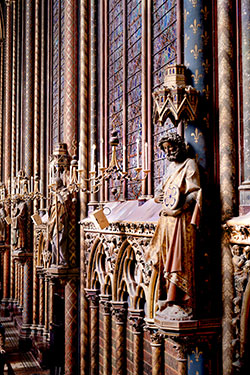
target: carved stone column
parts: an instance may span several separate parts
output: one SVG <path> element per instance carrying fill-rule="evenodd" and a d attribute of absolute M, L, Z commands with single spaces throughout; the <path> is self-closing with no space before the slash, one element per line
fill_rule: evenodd
<path fill-rule="evenodd" d="M 101 310 L 103 317 L 103 338 L 104 342 L 103 351 L 103 375 L 109 375 L 111 372 L 111 303 L 110 305 L 111 296 L 109 295 L 100 295 L 100 304 Z"/>
<path fill-rule="evenodd" d="M 150 332 L 151 343 L 152 351 L 152 375 L 160 375 L 162 374 L 163 362 L 163 335 L 158 332 L 160 331 L 156 330 L 154 330 Z"/>
<path fill-rule="evenodd" d="M 98 365 L 99 351 L 98 352 L 99 344 L 99 336 L 98 332 L 99 324 L 98 326 L 99 316 L 99 290 L 93 289 L 85 289 L 86 294 L 88 299 L 90 303 L 90 358 L 90 374 L 93 375 L 98 375 L 98 371 L 99 367 Z"/>
<path fill-rule="evenodd" d="M 20 285 L 19 283 L 20 291 L 20 304 L 19 304 L 20 306 L 21 312 L 23 308 L 24 292 L 24 268 L 23 264 L 20 264 Z"/>
<path fill-rule="evenodd" d="M 17 273 L 18 271 L 17 276 L 17 307 L 21 306 L 20 305 L 20 300 L 21 294 L 20 296 L 21 286 L 21 266 L 19 262 L 17 262 Z"/>
<path fill-rule="evenodd" d="M 32 322 L 32 333 L 36 333 L 35 332 L 37 328 L 39 311 L 38 311 L 39 291 L 39 280 L 36 267 L 37 263 L 36 256 L 37 258 L 36 250 L 34 250 L 33 258 L 33 303 Z M 34 245 L 34 249 L 35 249 L 35 243 Z"/>
<path fill-rule="evenodd" d="M 77 373 L 77 348 L 76 344 L 77 340 L 77 314 L 77 280 L 74 278 L 69 279 L 71 280 L 66 281 L 65 290 L 65 375 L 73 375 Z"/>
<path fill-rule="evenodd" d="M 177 360 L 178 362 L 178 375 L 186 375 L 187 373 L 187 360 L 186 349 L 186 345 L 181 343 L 178 343 L 176 347 L 176 350 L 178 354 Z"/>
<path fill-rule="evenodd" d="M 39 275 L 39 324 L 38 328 L 41 330 L 43 329 L 44 325 L 44 280 L 42 275 Z"/>
<path fill-rule="evenodd" d="M 48 310 L 48 299 L 49 293 L 48 289 L 49 285 L 49 280 L 47 276 L 45 276 L 44 283 L 44 332 L 44 336 L 47 337 L 49 333 L 49 327 Z"/>
<path fill-rule="evenodd" d="M 116 374 L 119 375 L 124 375 L 126 372 L 126 328 L 127 308 L 127 304 L 126 302 L 112 301 L 112 312 L 115 318 L 116 326 Z"/>
<path fill-rule="evenodd" d="M 54 293 L 55 283 L 53 279 L 51 278 L 49 281 L 49 324 L 53 323 L 53 319 L 54 305 Z"/>
<path fill-rule="evenodd" d="M 18 303 L 18 283 L 19 273 L 18 262 L 16 261 L 14 262 L 15 274 L 15 283 L 14 298 L 14 304 L 17 305 Z"/>
<path fill-rule="evenodd" d="M 9 288 L 10 270 L 10 252 L 9 248 L 6 248 L 6 249 L 3 256 L 3 300 L 2 298 L 3 307 L 6 308 L 8 303 L 9 297 Z"/>
<path fill-rule="evenodd" d="M 130 308 L 129 313 L 129 321 L 131 325 L 133 328 L 133 350 L 134 358 L 133 356 L 134 371 L 134 375 L 139 375 L 143 373 L 142 363 L 143 359 L 143 329 L 144 321 L 143 317 L 144 315 L 144 311 L 142 310 L 131 310 Z"/>
<path fill-rule="evenodd" d="M 30 328 L 32 321 L 32 257 L 29 257 L 25 262 L 23 268 L 23 309 L 22 314 L 23 322 L 20 337 L 21 340 L 24 340 L 29 337 L 30 333 Z"/>

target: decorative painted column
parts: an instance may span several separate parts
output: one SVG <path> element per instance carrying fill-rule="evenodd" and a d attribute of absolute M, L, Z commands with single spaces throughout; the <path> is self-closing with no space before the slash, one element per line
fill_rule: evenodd
<path fill-rule="evenodd" d="M 143 330 L 144 320 L 143 318 L 144 314 L 144 310 L 131 310 L 130 308 L 129 313 L 129 321 L 133 329 L 133 358 L 134 370 L 133 374 L 135 375 L 139 375 L 143 373 L 142 363 L 143 361 Z"/>
<path fill-rule="evenodd" d="M 34 334 L 37 327 L 38 321 L 38 310 L 39 292 L 39 281 L 36 268 L 36 257 L 34 254 L 33 261 L 33 300 L 32 319 L 32 331 Z"/>
<path fill-rule="evenodd" d="M 4 136 L 5 134 L 4 143 L 4 177 L 5 185 L 8 186 L 8 181 L 11 177 L 11 118 L 12 114 L 11 110 L 12 104 L 12 0 L 6 0 L 6 17 L 5 54 L 5 73 L 4 82 L 5 80 L 4 89 L 5 106 L 4 111 Z"/>
<path fill-rule="evenodd" d="M 219 166 L 220 172 L 221 212 L 223 222 L 232 217 L 237 216 L 236 193 L 236 170 L 237 158 L 235 145 L 236 133 L 235 129 L 236 117 L 235 109 L 236 101 L 234 82 L 236 82 L 236 77 L 234 71 L 234 52 L 235 48 L 234 43 L 235 38 L 233 26 L 235 18 L 234 9 L 235 2 L 231 0 L 227 1 L 221 0 L 217 0 L 218 40 L 218 64 L 219 90 L 218 94 L 219 108 L 219 142 L 220 162 Z M 232 326 L 233 310 L 233 275 L 231 254 L 225 235 L 222 239 L 222 290 L 223 306 L 222 329 L 222 353 L 223 375 L 227 375 L 232 374 L 232 364 L 233 350 L 232 346 L 233 332 Z"/>
<path fill-rule="evenodd" d="M 45 337 L 46 338 L 49 333 L 49 314 L 48 307 L 49 289 L 49 280 L 47 276 L 45 276 L 44 283 L 44 328 L 43 333 Z"/>
<path fill-rule="evenodd" d="M 34 67 L 35 57 L 34 53 L 35 49 L 35 42 L 34 38 L 35 34 L 35 2 L 27 0 L 25 0 L 23 5 L 24 7 L 24 44 L 23 52 L 24 56 L 23 61 L 23 92 L 22 115 L 23 139 L 22 137 L 23 157 L 23 168 L 27 177 L 31 177 L 33 174 L 34 139 Z M 26 261 L 24 265 L 24 297 L 22 338 L 27 340 L 30 333 L 30 326 L 32 322 L 32 308 L 33 304 L 32 291 L 32 282 L 33 268 L 32 264 L 33 258 L 31 251 L 32 251 L 32 225 L 30 217 L 32 213 L 32 203 L 27 204 L 28 209 L 27 222 L 27 234 Z"/>
<path fill-rule="evenodd" d="M 65 53 L 65 62 L 64 85 L 64 142 L 67 143 L 68 149 L 70 156 L 75 154 L 74 146 L 77 141 L 77 64 L 78 60 L 77 47 L 77 3 L 73 0 L 65 0 L 65 45 L 64 49 Z"/>
<path fill-rule="evenodd" d="M 45 38 L 46 33 L 45 26 L 45 3 L 44 0 L 41 4 L 41 49 L 40 53 L 41 55 L 40 59 L 41 63 L 40 70 L 41 68 L 40 75 L 40 132 L 40 174 L 41 184 L 40 189 L 43 195 L 46 196 L 46 189 L 45 185 L 46 181 L 46 161 L 45 140 L 45 136 L 46 132 L 45 129 L 45 125 L 46 97 L 45 84 L 46 80 L 45 71 L 45 51 L 46 53 Z M 42 199 L 41 204 L 41 208 L 44 208 L 44 202 Z"/>
<path fill-rule="evenodd" d="M 96 154 L 97 150 L 97 133 L 96 135 L 97 127 L 97 42 L 96 38 L 97 32 L 97 4 L 95 0 L 91 0 L 90 11 L 90 73 L 90 138 L 89 142 L 90 158 L 90 171 L 95 171 L 97 166 Z M 91 194 L 90 199 L 89 206 L 94 206 L 98 203 L 97 200 L 96 194 Z"/>
<path fill-rule="evenodd" d="M 11 110 L 12 102 L 12 1 L 6 0 L 6 8 L 5 51 L 5 65 L 4 88 L 4 117 L 3 121 L 4 127 L 4 178 L 5 186 L 8 187 L 8 192 L 10 193 L 11 165 L 11 118 L 12 114 Z M 7 306 L 10 294 L 10 249 L 7 247 L 4 253 L 3 282 L 3 297 L 2 301 L 4 305 L 3 307 L 6 308 Z"/>
<path fill-rule="evenodd" d="M 20 263 L 20 285 L 19 283 L 20 291 L 20 304 L 19 302 L 20 311 L 24 310 L 23 309 L 24 293 L 24 268 L 23 264 Z"/>
<path fill-rule="evenodd" d="M 55 283 L 53 279 L 51 278 L 49 281 L 49 325 L 53 323 L 53 319 L 54 305 L 54 295 Z"/>
<path fill-rule="evenodd" d="M 4 44 L 3 40 L 0 40 L 0 148 L 2 151 L 3 143 L 3 76 L 4 68 L 3 70 L 4 64 L 3 65 L 4 60 Z M 3 179 L 3 161 L 1 156 L 0 158 L 0 175 L 2 181 Z"/>
<path fill-rule="evenodd" d="M 23 268 L 23 308 L 22 315 L 23 321 L 20 337 L 21 341 L 23 338 L 24 340 L 29 337 L 30 333 L 30 325 L 32 321 L 32 287 L 31 289 L 32 281 L 32 259 L 30 256 L 25 262 Z"/>
<path fill-rule="evenodd" d="M 19 274 L 18 263 L 16 260 L 14 264 L 15 274 L 15 285 L 14 298 L 14 302 L 16 306 L 18 303 L 18 284 Z"/>
<path fill-rule="evenodd" d="M 119 375 L 125 375 L 126 373 L 126 328 L 127 308 L 127 304 L 126 302 L 112 301 L 112 312 L 114 316 L 116 324 L 116 374 Z"/>
<path fill-rule="evenodd" d="M 242 102 L 243 132 L 242 136 L 243 140 L 243 173 L 241 185 L 239 188 L 240 192 L 240 210 L 242 214 L 249 212 L 250 208 L 250 110 L 249 106 L 250 100 L 250 66 L 249 61 L 250 39 L 249 15 L 250 13 L 250 5 L 248 0 L 241 0 L 241 44 L 242 52 L 241 50 L 242 62 Z"/>
<path fill-rule="evenodd" d="M 111 372 L 111 319 L 111 303 L 110 305 L 111 296 L 109 295 L 100 295 L 100 306 L 103 317 L 103 342 L 104 340 L 103 349 L 103 375 L 109 375 Z"/>
<path fill-rule="evenodd" d="M 65 375 L 75 375 L 77 372 L 77 344 L 76 346 L 77 338 L 77 324 L 78 306 L 77 279 L 73 278 L 66 281 L 65 290 Z"/>
<path fill-rule="evenodd" d="M 150 336 L 151 340 L 152 356 L 152 375 L 161 375 L 163 370 L 163 335 L 159 333 L 158 329 L 157 331 L 151 331 Z"/>
<path fill-rule="evenodd" d="M 98 297 L 99 290 L 93 289 L 85 289 L 86 294 L 90 304 L 89 309 L 90 307 L 90 375 L 98 375 L 99 371 L 99 364 L 98 366 L 99 360 L 99 350 L 98 352 L 99 344 L 99 336 L 98 332 L 99 324 L 98 326 L 99 316 L 99 295 Z"/>
<path fill-rule="evenodd" d="M 44 279 L 42 275 L 39 275 L 39 323 L 38 328 L 41 332 L 43 330 L 44 324 Z"/>
<path fill-rule="evenodd" d="M 17 34 L 16 27 L 16 0 L 12 0 L 12 116 L 11 125 L 12 123 L 11 130 L 11 179 L 12 184 L 16 175 L 16 99 L 17 93 L 16 89 L 17 85 L 17 71 L 16 48 L 16 32 Z M 11 251 L 10 258 L 10 296 L 9 303 L 10 301 L 9 309 L 10 307 L 12 310 L 13 304 L 15 285 L 14 259 Z"/>
<path fill-rule="evenodd" d="M 191 86 L 200 91 L 198 111 L 198 117 L 196 121 L 188 123 L 184 130 L 185 139 L 192 147 L 195 153 L 198 157 L 198 162 L 205 170 L 207 167 L 207 159 L 206 142 L 209 142 L 208 136 L 209 136 L 210 127 L 213 122 L 211 115 L 213 107 L 212 97 L 213 89 L 213 69 L 212 42 L 212 33 L 211 29 L 212 21 L 212 6 L 210 1 L 206 0 L 197 1 L 195 0 L 183 0 L 183 7 L 184 57 L 184 63 L 188 70 L 190 81 L 186 83 L 193 85 Z M 177 22 L 178 24 L 178 37 L 181 38 L 181 32 L 182 26 L 178 16 Z M 178 0 L 177 4 L 179 12 L 182 10 L 182 3 Z M 181 54 L 182 43 L 178 43 L 178 54 Z M 178 61 L 182 61 L 182 56 L 178 56 Z"/>
<path fill-rule="evenodd" d="M 80 116 L 80 137 L 79 160 L 80 165 L 83 170 L 82 178 L 86 178 L 88 169 L 87 165 L 88 139 L 88 86 L 89 64 L 88 41 L 89 36 L 88 5 L 88 0 L 82 0 L 80 3 L 80 31 L 79 44 L 80 52 L 79 71 L 80 77 L 79 81 L 80 87 L 79 86 L 80 98 L 79 97 L 80 106 L 79 110 Z M 80 373 L 85 374 L 88 370 L 88 346 L 87 344 L 89 335 L 88 312 L 88 302 L 85 295 L 84 289 L 86 285 L 85 280 L 86 272 L 85 257 L 84 234 L 83 228 L 81 225 L 80 232 L 80 309 Z M 87 215 L 87 197 L 85 193 L 80 193 L 80 220 L 84 219 Z"/>

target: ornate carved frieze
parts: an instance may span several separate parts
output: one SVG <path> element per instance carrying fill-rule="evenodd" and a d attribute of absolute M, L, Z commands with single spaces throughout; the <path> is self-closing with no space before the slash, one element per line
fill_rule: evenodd
<path fill-rule="evenodd" d="M 228 235 L 229 247 L 232 257 L 232 266 L 234 287 L 233 312 L 233 317 L 232 324 L 234 335 L 232 345 L 234 352 L 234 362 L 233 364 L 235 369 L 240 372 L 244 368 L 245 348 L 247 339 L 246 335 L 247 327 L 249 323 L 247 316 L 247 306 L 250 300 L 250 295 L 249 290 L 250 286 L 249 282 L 250 268 L 250 235 L 249 214 L 238 218 L 234 218 L 228 221 L 224 227 L 224 228 Z"/>

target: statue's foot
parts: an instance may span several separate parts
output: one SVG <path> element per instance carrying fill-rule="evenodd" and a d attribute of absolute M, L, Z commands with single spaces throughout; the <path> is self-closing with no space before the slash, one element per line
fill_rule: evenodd
<path fill-rule="evenodd" d="M 156 317 L 163 320 L 172 320 L 176 321 L 189 320 L 193 319 L 193 317 L 192 308 L 188 306 L 172 305 L 170 307 L 168 304 L 168 306 L 161 310 L 156 312 Z"/>

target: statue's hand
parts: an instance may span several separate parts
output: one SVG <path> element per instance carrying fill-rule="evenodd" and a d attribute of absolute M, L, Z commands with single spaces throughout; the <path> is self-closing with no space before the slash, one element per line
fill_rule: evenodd
<path fill-rule="evenodd" d="M 175 217 L 181 214 L 182 210 L 183 209 L 180 209 L 172 210 L 168 208 L 164 208 L 161 212 L 162 215 L 165 216 L 171 216 Z"/>
<path fill-rule="evenodd" d="M 154 198 L 154 201 L 157 203 L 162 203 L 163 202 L 164 194 L 163 192 L 161 193 Z"/>

